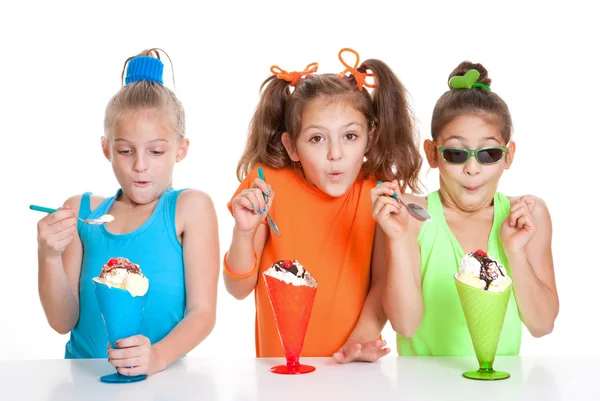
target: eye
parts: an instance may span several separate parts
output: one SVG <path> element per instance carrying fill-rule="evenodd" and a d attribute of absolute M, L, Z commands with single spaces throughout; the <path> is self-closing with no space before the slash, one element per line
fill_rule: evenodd
<path fill-rule="evenodd" d="M 309 141 L 313 143 L 318 143 L 324 141 L 324 139 L 323 137 L 319 135 L 314 135 L 316 136 L 311 137 Z"/>
<path fill-rule="evenodd" d="M 345 134 L 344 139 L 348 140 L 352 141 L 350 140 L 355 140 L 358 136 L 356 134 L 352 132 L 353 133 L 349 133 Z"/>
<path fill-rule="evenodd" d="M 152 153 L 150 154 L 157 156 L 163 155 L 165 152 L 163 151 L 155 150 L 150 152 Z"/>
<path fill-rule="evenodd" d="M 118 153 L 122 155 L 127 155 L 131 153 L 132 153 L 132 151 L 128 149 L 123 149 L 125 150 L 117 150 Z"/>

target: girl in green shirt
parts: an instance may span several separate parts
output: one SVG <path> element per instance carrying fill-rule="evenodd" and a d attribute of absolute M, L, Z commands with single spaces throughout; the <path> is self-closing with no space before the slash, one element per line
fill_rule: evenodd
<path fill-rule="evenodd" d="M 387 282 L 383 294 L 384 309 L 397 335 L 398 355 L 474 355 L 473 347 L 453 278 L 464 255 L 477 250 L 482 250 L 503 265 L 513 280 L 513 293 L 510 299 L 496 355 L 518 355 L 521 342 L 521 321 L 535 338 L 551 333 L 559 308 L 554 272 L 551 245 L 552 226 L 548 208 L 542 200 L 533 196 L 508 197 L 496 191 L 503 171 L 510 167 L 515 154 L 515 143 L 511 140 L 512 124 L 510 112 L 505 102 L 491 90 L 487 70 L 481 65 L 463 61 L 450 75 L 449 90 L 442 95 L 435 105 L 431 124 L 432 138 L 425 141 L 424 148 L 430 167 L 439 169 L 440 187 L 425 198 L 407 194 L 401 195 L 405 203 L 415 203 L 428 210 L 432 221 L 423 223 L 409 217 L 406 209 L 389 196 L 403 191 L 398 181 L 381 183 L 371 191 L 373 215 L 378 224 L 378 230 L 387 236 Z"/>

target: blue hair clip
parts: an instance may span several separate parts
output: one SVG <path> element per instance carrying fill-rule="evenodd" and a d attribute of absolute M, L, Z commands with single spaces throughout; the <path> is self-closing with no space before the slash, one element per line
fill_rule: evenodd
<path fill-rule="evenodd" d="M 125 79 L 125 83 L 126 85 L 130 83 L 145 80 L 151 82 L 157 82 L 163 85 L 163 72 L 164 64 L 158 58 L 146 56 L 138 56 L 130 60 L 127 67 L 127 71 Z"/>

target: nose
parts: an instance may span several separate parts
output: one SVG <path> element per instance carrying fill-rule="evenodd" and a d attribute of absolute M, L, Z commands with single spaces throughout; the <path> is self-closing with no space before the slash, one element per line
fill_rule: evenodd
<path fill-rule="evenodd" d="M 329 161 L 337 161 L 341 159 L 342 157 L 342 149 L 341 144 L 337 141 L 331 140 L 333 141 L 329 141 L 328 152 L 327 157 Z"/>
<path fill-rule="evenodd" d="M 142 152 L 138 152 L 135 157 L 133 168 L 135 172 L 143 172 L 147 170 L 148 168 L 148 164 L 145 156 Z"/>
<path fill-rule="evenodd" d="M 466 175 L 473 176 L 477 175 L 482 172 L 481 171 L 481 166 L 476 159 L 477 158 L 473 156 L 472 155 L 464 166 L 464 171 Z"/>

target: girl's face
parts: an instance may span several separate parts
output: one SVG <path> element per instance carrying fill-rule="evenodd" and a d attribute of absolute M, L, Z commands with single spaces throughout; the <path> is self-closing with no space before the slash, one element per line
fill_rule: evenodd
<path fill-rule="evenodd" d="M 505 170 L 510 167 L 514 154 L 515 148 L 514 141 L 507 145 L 504 141 L 497 125 L 476 114 L 459 116 L 450 121 L 443 129 L 435 141 L 426 140 L 425 145 L 425 150 L 429 164 L 433 168 L 439 168 L 440 176 L 440 191 L 447 200 L 463 211 L 474 211 L 489 206 L 497 189 L 500 178 Z M 440 151 L 439 147 L 465 148 L 471 150 L 501 146 L 507 146 L 507 152 L 495 164 L 481 164 L 473 154 L 464 164 L 454 164 L 449 161 L 464 161 L 464 153 L 457 150 L 449 150 L 444 153 Z M 492 149 L 478 153 L 479 160 L 491 162 L 498 159 L 502 152 L 498 149 Z"/>
<path fill-rule="evenodd" d="M 180 161 L 186 156 L 189 143 L 187 139 L 182 140 L 173 132 L 171 116 L 162 110 L 126 110 L 116 124 L 112 139 L 104 143 L 103 152 L 112 165 L 116 177 L 125 195 L 135 204 L 148 204 L 159 198 L 163 192 L 170 188 L 172 184 L 172 176 L 175 163 Z"/>
<path fill-rule="evenodd" d="M 340 101 L 333 101 L 327 98 L 318 98 L 307 103 L 303 110 L 301 118 L 301 131 L 293 144 L 288 133 L 283 134 L 282 140 L 290 158 L 295 162 L 300 162 L 307 180 L 325 193 L 333 197 L 341 196 L 352 186 L 361 170 L 363 159 L 367 151 L 371 134 L 365 116 L 348 102 Z"/>

